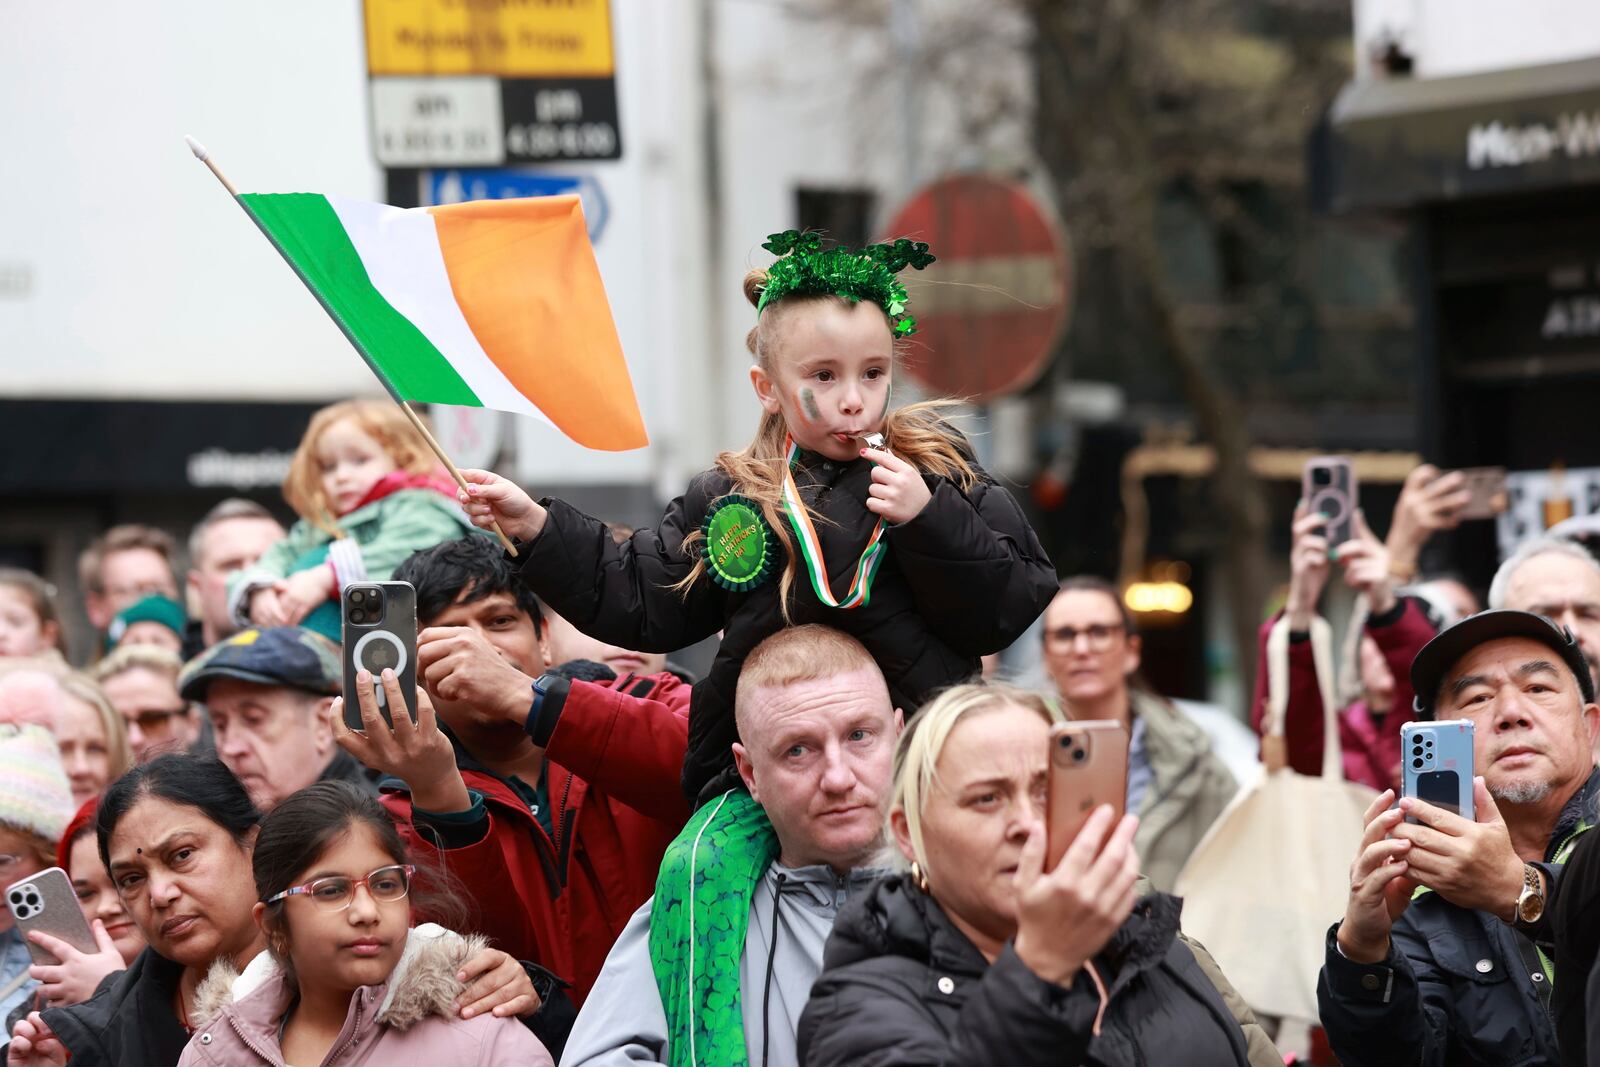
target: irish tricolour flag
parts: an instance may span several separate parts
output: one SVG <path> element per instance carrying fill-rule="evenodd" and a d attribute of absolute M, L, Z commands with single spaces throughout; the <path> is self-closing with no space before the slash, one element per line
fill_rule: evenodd
<path fill-rule="evenodd" d="M 405 209 L 317 194 L 242 194 L 237 199 L 311 289 L 397 400 L 492 408 L 542 418 L 584 447 L 626 451 L 648 442 L 577 196 L 471 202 L 430 208 Z"/>

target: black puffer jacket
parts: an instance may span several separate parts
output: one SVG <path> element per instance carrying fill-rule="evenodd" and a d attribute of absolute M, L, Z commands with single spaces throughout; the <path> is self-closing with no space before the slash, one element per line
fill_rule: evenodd
<path fill-rule="evenodd" d="M 919 516 L 886 531 L 887 550 L 866 605 L 853 610 L 830 609 L 818 599 L 801 564 L 792 590 L 792 623 L 823 623 L 853 635 L 871 652 L 886 677 L 892 698 L 909 716 L 930 693 L 975 675 L 981 655 L 1007 648 L 1042 612 L 1059 588 L 1055 570 L 1016 502 L 1006 490 L 987 480 L 964 492 L 946 479 L 925 476 L 933 497 Z M 732 766 L 731 743 L 737 739 L 732 709 L 735 685 L 743 659 L 761 640 L 783 627 L 777 589 L 785 561 L 779 540 L 773 536 L 775 559 L 768 580 L 747 592 L 728 592 L 703 577 L 685 596 L 672 588 L 689 574 L 696 561 L 682 550 L 684 538 L 703 524 L 713 503 L 730 492 L 731 481 L 717 469 L 697 475 L 684 495 L 672 501 L 656 529 L 641 529 L 619 547 L 602 523 L 555 499 L 542 501 L 550 513 L 543 532 L 523 549 L 523 578 L 537 594 L 580 630 L 608 643 L 643 651 L 673 651 L 724 630 L 721 647 L 707 677 L 694 687 L 683 786 L 692 803 L 702 795 L 708 782 Z M 841 464 L 803 453 L 794 470 L 797 487 L 813 512 L 835 597 L 846 590 L 877 519 L 864 507 L 873 464 L 863 459 Z"/>
<path fill-rule="evenodd" d="M 1219 1067 L 1274 1062 L 1275 1053 L 1260 1031 L 1255 1060 L 1245 1030 L 1178 932 L 1180 901 L 1165 894 L 1146 895 L 1096 963 L 1108 983 L 1109 1001 L 1098 1037 L 1092 1031 L 1100 1002 L 1093 983 L 1082 974 L 1069 990 L 1035 976 L 1008 945 L 991 966 L 934 901 L 902 876 L 890 876 L 847 906 L 837 921 L 798 1033 L 801 1062 L 808 1067 L 935 1065 L 1039 1067 L 1183 1064 L 1187 1067 Z"/>
<path fill-rule="evenodd" d="M 174 1067 L 190 1037 L 172 1008 L 184 968 L 146 947 L 126 970 L 107 977 L 89 1000 L 79 1004 L 44 1011 L 42 1017 L 70 1053 L 72 1067 Z"/>
<path fill-rule="evenodd" d="M 1336 945 L 1337 924 L 1330 928 L 1318 987 L 1319 1015 L 1335 1055 L 1347 1067 L 1553 1067 L 1562 1062 L 1551 1012 L 1544 1002 L 1552 989 L 1535 948 L 1558 956 L 1552 941 L 1552 907 L 1537 926 L 1525 933 L 1487 912 L 1467 910 L 1428 890 L 1415 897 L 1392 927 L 1388 957 L 1376 964 L 1361 964 L 1345 958 Z M 1543 866 L 1554 904 L 1561 896 L 1563 846 L 1586 824 L 1600 790 L 1600 773 L 1597 769 L 1565 805 L 1549 841 Z M 1573 983 L 1583 981 L 1584 967 L 1574 965 Z"/>

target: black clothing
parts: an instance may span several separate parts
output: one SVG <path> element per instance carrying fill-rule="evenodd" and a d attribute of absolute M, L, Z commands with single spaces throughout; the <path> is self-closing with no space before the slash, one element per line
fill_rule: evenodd
<path fill-rule="evenodd" d="M 1535 946 L 1552 955 L 1553 909 L 1527 934 L 1489 913 L 1464 909 L 1428 890 L 1415 898 L 1392 927 L 1388 958 L 1374 965 L 1346 960 L 1336 945 L 1337 923 L 1329 931 L 1324 965 L 1318 981 L 1319 1014 L 1333 1051 L 1344 1067 L 1447 1067 L 1504 1067 L 1509 1064 L 1552 1067 L 1560 1062 L 1555 1026 L 1542 998 L 1552 993 Z M 1582 827 L 1600 786 L 1600 771 L 1595 771 L 1565 807 L 1552 834 L 1543 865 L 1552 902 L 1560 891 L 1561 867 L 1554 863 L 1564 843 Z"/>
<path fill-rule="evenodd" d="M 174 1067 L 190 1037 L 172 1009 L 183 968 L 146 947 L 126 970 L 107 977 L 89 1000 L 76 1005 L 46 1010 L 42 1018 L 70 1053 L 71 1067 Z"/>
<path fill-rule="evenodd" d="M 1593 1051 L 1586 1035 L 1586 1003 L 1589 999 L 1590 974 L 1600 953 L 1600 833 L 1590 830 L 1580 836 L 1548 901 L 1554 945 L 1554 979 L 1551 1000 L 1562 1064 L 1587 1067 Z"/>
<path fill-rule="evenodd" d="M 335 753 L 329 763 L 318 776 L 317 781 L 344 781 L 357 786 L 375 798 L 379 794 L 378 783 L 381 776 L 376 772 L 362 764 L 340 747 Z"/>
<path fill-rule="evenodd" d="M 1178 933 L 1180 902 L 1159 892 L 1144 897 L 1095 963 L 1110 994 L 1099 1036 L 1091 1032 L 1101 1002 L 1090 976 L 1080 972 L 1069 989 L 1037 977 L 1007 946 L 991 966 L 930 897 L 901 875 L 885 878 L 845 906 L 828 941 L 821 973 L 802 1017 L 798 1035 L 800 1061 L 808 1067 L 871 1063 L 880 1067 L 902 1064 L 1024 1067 L 1067 1064 L 1093 1066 L 1180 1062 L 1189 1067 L 1248 1064 L 1249 1051 L 1243 1030 Z"/>
<path fill-rule="evenodd" d="M 1588 1049 L 1600 1051 L 1600 961 L 1597 961 L 1587 981 L 1587 992 L 1586 996 L 1587 1010 L 1586 1028 Z M 1600 1058 L 1591 1055 L 1586 1067 L 1600 1067 Z"/>
<path fill-rule="evenodd" d="M 887 547 L 867 604 L 852 610 L 829 609 L 818 597 L 800 559 L 791 592 L 790 623 L 824 623 L 858 638 L 881 667 L 894 703 L 909 715 L 933 692 L 977 674 L 980 656 L 1006 648 L 1035 621 L 1059 589 L 1055 570 L 1017 503 L 1005 489 L 986 478 L 965 492 L 946 479 L 924 475 L 933 496 L 920 514 L 885 533 Z M 785 626 L 778 595 L 785 559 L 779 534 L 771 535 L 773 559 L 768 579 L 746 592 L 728 592 L 703 575 L 685 596 L 673 587 L 689 575 L 699 556 L 699 544 L 683 551 L 685 537 L 702 526 L 713 503 L 731 492 L 731 479 L 715 468 L 696 476 L 683 496 L 673 500 L 656 529 L 641 528 L 619 547 L 606 526 L 558 500 L 544 500 L 548 515 L 543 532 L 520 550 L 523 578 L 536 594 L 581 631 L 609 643 L 643 651 L 674 651 L 723 630 L 721 647 L 705 679 L 694 687 L 683 787 L 691 802 L 702 796 L 708 782 L 732 764 L 734 690 L 741 664 L 757 643 Z M 814 522 L 836 598 L 846 591 L 877 520 L 865 507 L 874 464 L 864 459 L 841 463 L 802 453 L 793 470 L 798 491 L 817 517 Z"/>

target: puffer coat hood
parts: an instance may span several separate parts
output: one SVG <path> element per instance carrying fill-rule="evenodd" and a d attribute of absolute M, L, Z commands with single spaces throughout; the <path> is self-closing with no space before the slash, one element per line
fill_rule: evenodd
<path fill-rule="evenodd" d="M 405 949 L 387 983 L 359 988 L 351 998 L 346 1023 L 324 1063 L 329 1067 L 374 1067 L 398 1063 L 427 1064 L 431 1067 L 477 1064 L 528 1067 L 554 1067 L 549 1053 L 519 1021 L 483 1014 L 466 1021 L 459 1018 L 454 1004 L 464 985 L 455 976 L 464 961 L 487 944 L 481 936 L 462 937 L 436 926 L 424 925 L 409 931 Z M 197 990 L 195 1018 L 207 1020 L 193 1035 L 179 1062 L 180 1067 L 285 1067 L 279 1042 L 281 1023 L 297 993 L 270 953 L 262 952 L 240 973 L 226 959 L 217 961 Z"/>

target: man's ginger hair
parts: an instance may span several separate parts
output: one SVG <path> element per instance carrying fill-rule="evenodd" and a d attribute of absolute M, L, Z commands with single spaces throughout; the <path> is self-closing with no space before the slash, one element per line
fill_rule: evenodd
<path fill-rule="evenodd" d="M 869 668 L 881 678 L 881 672 L 872 656 L 858 640 L 840 631 L 818 624 L 806 624 L 782 629 L 761 641 L 744 660 L 735 693 L 735 717 L 741 738 L 746 737 L 746 726 L 755 709 L 757 690 L 779 688 L 802 682 L 831 677 Z"/>

